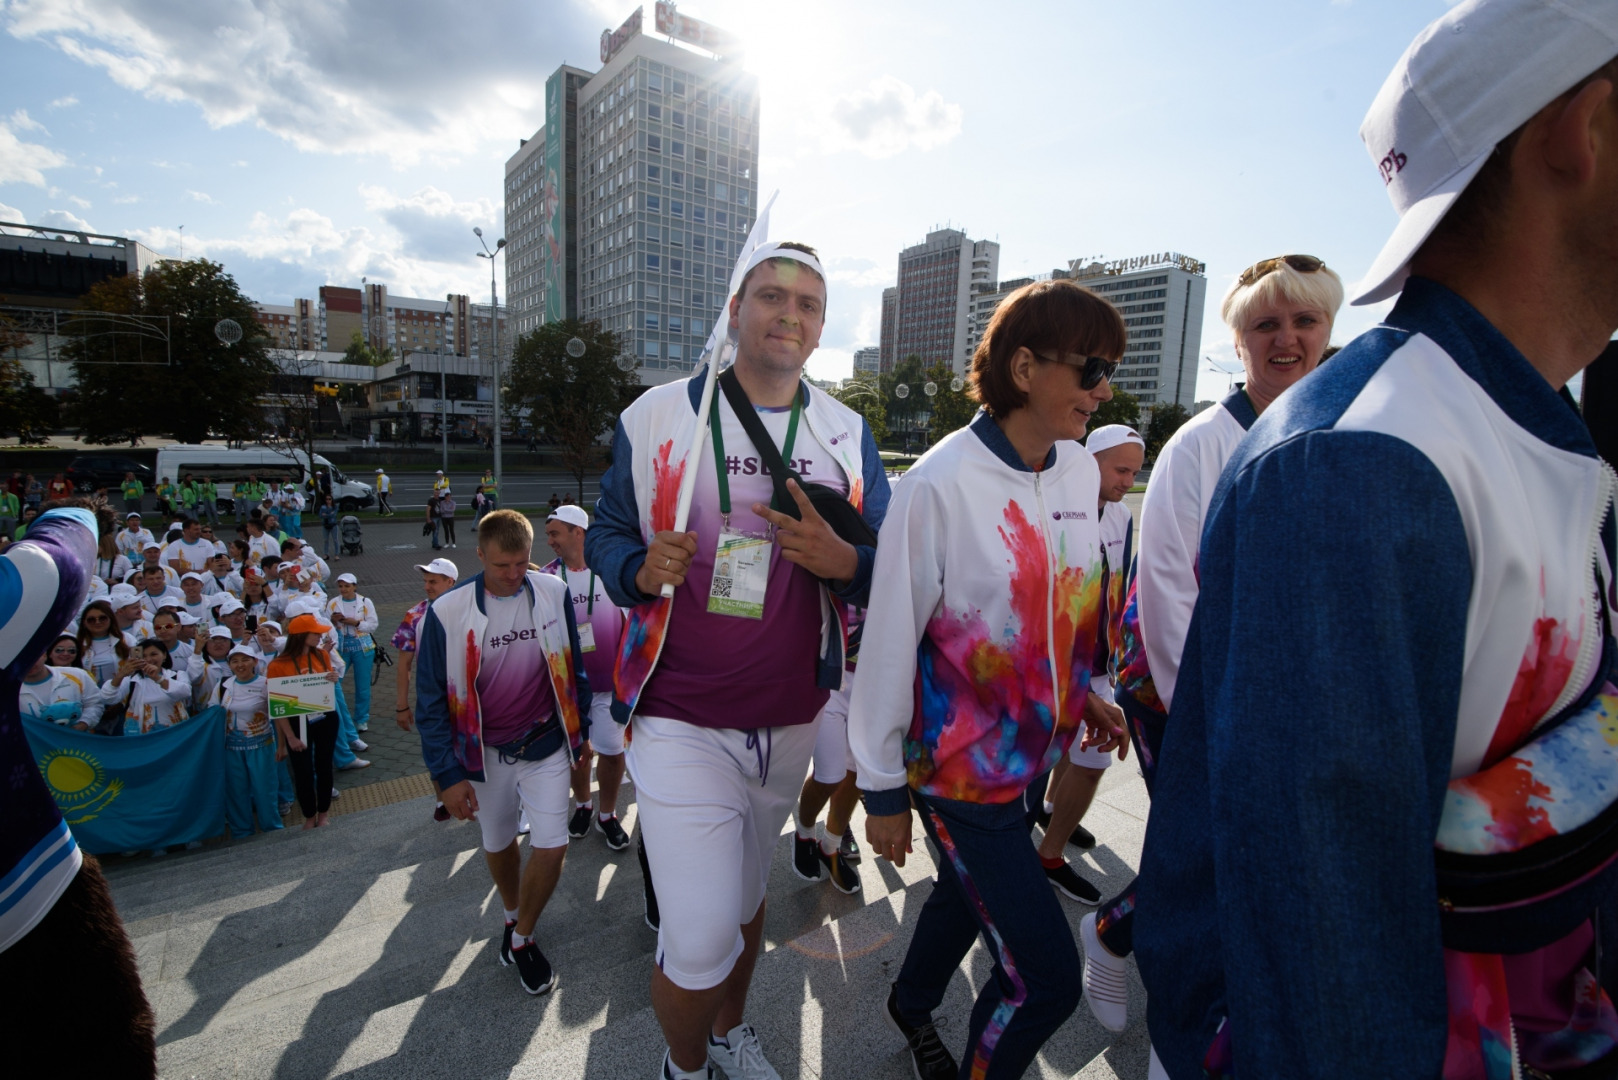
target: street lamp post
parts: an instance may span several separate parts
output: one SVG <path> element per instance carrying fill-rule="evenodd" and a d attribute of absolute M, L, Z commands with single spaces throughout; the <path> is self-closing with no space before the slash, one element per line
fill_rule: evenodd
<path fill-rule="evenodd" d="M 507 244 L 504 238 L 497 239 L 494 249 L 490 250 L 480 227 L 474 227 L 474 232 L 484 249 L 476 255 L 489 259 L 491 274 L 491 306 L 490 310 L 492 349 L 493 393 L 493 469 L 497 491 L 503 482 L 502 454 L 501 379 L 498 334 L 497 301 L 496 280 L 494 262 L 496 254 Z"/>

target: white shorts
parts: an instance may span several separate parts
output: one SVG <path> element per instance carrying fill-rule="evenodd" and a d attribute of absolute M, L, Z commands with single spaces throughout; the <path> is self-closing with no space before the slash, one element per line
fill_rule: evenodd
<path fill-rule="evenodd" d="M 813 778 L 821 784 L 840 784 L 847 773 L 856 769 L 848 738 L 848 714 L 853 674 L 845 672 L 843 689 L 832 691 L 817 720 L 818 729 L 813 758 Z"/>
<path fill-rule="evenodd" d="M 590 728 L 589 741 L 592 748 L 598 755 L 611 756 L 623 754 L 625 747 L 625 726 L 614 720 L 611 714 L 611 693 L 597 693 L 592 696 L 590 711 Z"/>
<path fill-rule="evenodd" d="M 1102 752 L 1092 748 L 1081 750 L 1082 729 L 1081 734 L 1075 738 L 1070 747 L 1068 756 L 1072 764 L 1083 767 L 1098 770 L 1108 768 L 1114 759 L 1110 752 Z M 1092 676 L 1091 693 L 1101 697 L 1109 703 L 1115 703 L 1115 692 L 1108 676 Z"/>
<path fill-rule="evenodd" d="M 637 715 L 626 762 L 636 788 L 638 817 L 662 917 L 655 963 L 674 984 L 686 990 L 705 990 L 725 981 L 744 948 L 740 928 L 755 917 L 764 899 L 773 854 L 800 790 L 813 752 L 816 724 L 750 731 L 703 728 L 673 719 Z"/>
<path fill-rule="evenodd" d="M 484 781 L 471 781 L 478 802 L 477 819 L 481 827 L 484 849 L 489 852 L 503 851 L 517 839 L 520 819 L 526 817 L 530 827 L 530 847 L 538 849 L 564 847 L 569 843 L 567 824 L 572 805 L 569 758 L 564 747 L 540 761 L 521 760 L 509 764 L 503 761 L 498 751 L 485 746 Z"/>

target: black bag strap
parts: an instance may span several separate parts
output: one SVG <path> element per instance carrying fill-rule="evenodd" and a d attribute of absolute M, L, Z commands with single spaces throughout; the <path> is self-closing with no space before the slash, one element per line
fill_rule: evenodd
<path fill-rule="evenodd" d="M 801 521 L 801 511 L 785 485 L 788 479 L 796 480 L 803 488 L 803 480 L 783 460 L 779 450 L 760 419 L 731 367 L 719 375 L 719 384 L 737 417 L 759 454 L 762 462 L 771 475 L 775 490 L 775 508 Z M 724 463 L 716 462 L 717 469 L 725 467 Z M 795 392 L 802 393 L 801 384 Z"/>

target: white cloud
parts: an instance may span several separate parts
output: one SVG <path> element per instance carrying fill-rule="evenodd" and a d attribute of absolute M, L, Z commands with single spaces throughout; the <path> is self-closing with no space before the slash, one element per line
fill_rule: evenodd
<path fill-rule="evenodd" d="M 48 134 L 44 126 L 30 117 L 25 109 L 17 109 L 10 118 L 9 125 L 14 131 L 36 131 L 41 133 Z"/>
<path fill-rule="evenodd" d="M 194 190 L 187 190 L 184 197 L 190 201 L 211 205 L 215 204 L 215 200 L 207 193 Z"/>
<path fill-rule="evenodd" d="M 963 111 L 960 105 L 948 103 L 936 89 L 918 95 L 915 88 L 890 74 L 874 80 L 866 87 L 835 100 L 830 107 L 829 143 L 831 149 L 852 149 L 874 158 L 891 157 L 911 149 L 928 150 L 947 143 L 959 135 L 962 127 Z"/>
<path fill-rule="evenodd" d="M 79 99 L 74 95 L 71 94 L 51 101 L 48 106 L 50 108 L 66 108 L 74 106 L 79 103 Z"/>
<path fill-rule="evenodd" d="M 30 224 L 56 228 L 92 232 L 97 231 L 89 222 L 68 211 L 57 209 L 50 209 L 41 214 L 34 216 Z"/>
<path fill-rule="evenodd" d="M 0 184 L 13 183 L 25 183 L 40 187 L 46 187 L 44 170 L 64 166 L 68 161 L 63 155 L 43 145 L 21 141 L 12 130 L 12 122 L 0 120 Z M 21 114 L 26 120 L 26 113 Z"/>
<path fill-rule="evenodd" d="M 115 197 L 112 201 L 115 205 L 127 205 L 137 203 L 141 201 L 141 197 L 137 195 L 127 195 Z"/>
<path fill-rule="evenodd" d="M 511 141 L 530 132 L 543 108 L 543 81 L 561 59 L 561 43 L 593 41 L 601 29 L 596 14 L 560 0 L 492 0 L 445 15 L 446 8 L 429 0 L 353 0 L 341 4 L 299 0 L 248 0 L 206 5 L 175 5 L 169 0 L 13 0 L 0 8 L 0 23 L 16 38 L 42 42 L 110 77 L 123 87 L 159 101 L 191 103 L 214 128 L 250 122 L 307 151 L 382 154 L 402 165 L 429 153 L 467 151 L 490 137 Z"/>
<path fill-rule="evenodd" d="M 68 195 L 67 200 L 85 211 L 92 208 L 92 203 L 81 197 L 74 195 Z"/>
<path fill-rule="evenodd" d="M 0 202 L 0 220 L 22 223 L 27 220 L 22 210 Z"/>

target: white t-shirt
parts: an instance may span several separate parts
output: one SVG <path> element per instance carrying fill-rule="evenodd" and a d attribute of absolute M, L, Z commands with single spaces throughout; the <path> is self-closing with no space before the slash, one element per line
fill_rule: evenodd
<path fill-rule="evenodd" d="M 181 609 L 199 620 L 204 627 L 210 627 L 216 624 L 215 609 L 217 604 L 218 596 L 209 596 L 205 595 L 195 604 L 184 602 Z"/>
<path fill-rule="evenodd" d="M 181 574 L 190 571 L 201 573 L 205 572 L 208 560 L 212 558 L 215 553 L 213 542 L 205 539 L 189 542 L 179 539 L 166 546 L 160 556 L 160 562 L 171 567 Z"/>
<path fill-rule="evenodd" d="M 249 736 L 263 736 L 271 731 L 267 708 L 267 679 L 262 675 L 257 675 L 246 683 L 233 676 L 222 683 L 221 702 L 228 713 L 230 730 Z"/>

